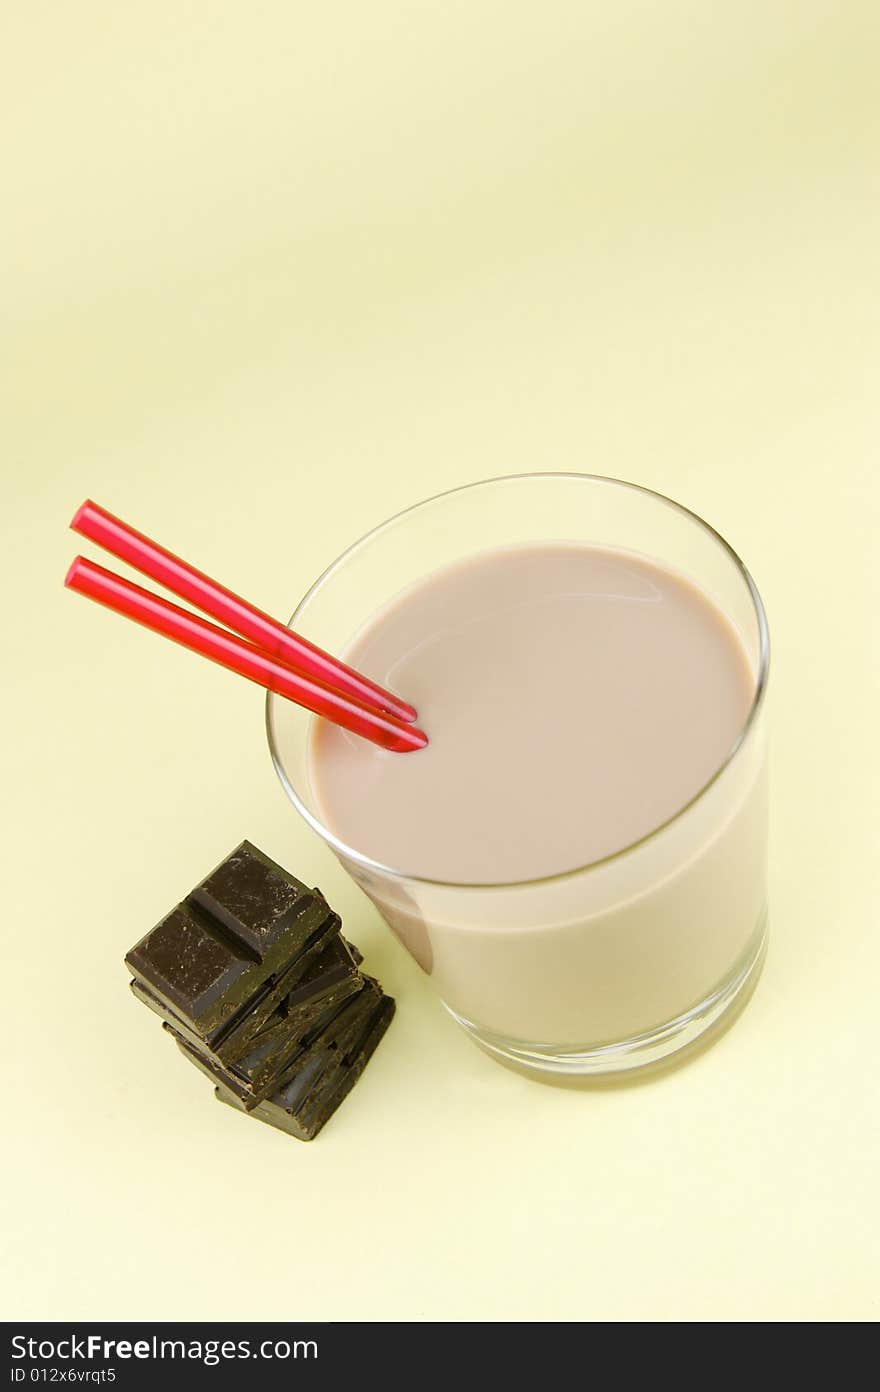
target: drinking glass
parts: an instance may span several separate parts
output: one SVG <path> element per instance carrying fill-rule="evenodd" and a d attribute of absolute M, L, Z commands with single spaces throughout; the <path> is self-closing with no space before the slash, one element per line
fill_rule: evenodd
<path fill-rule="evenodd" d="M 448 883 L 407 873 L 407 867 L 382 864 L 343 842 L 323 820 L 308 776 L 310 733 L 315 717 L 273 694 L 267 697 L 267 730 L 272 759 L 288 797 L 377 907 L 389 927 L 435 984 L 446 1010 L 490 1053 L 539 1073 L 596 1074 L 635 1069 L 687 1047 L 725 1014 L 754 982 L 762 964 L 766 935 L 768 630 L 762 601 L 744 564 L 720 534 L 690 510 L 647 488 L 594 474 L 548 473 L 496 478 L 443 493 L 395 515 L 348 548 L 309 589 L 291 617 L 291 628 L 338 655 L 364 623 L 401 591 L 441 568 L 485 550 L 520 543 L 580 542 L 635 551 L 685 576 L 706 593 L 734 625 L 749 659 L 753 688 L 749 713 L 721 767 L 677 814 L 630 846 L 566 873 L 499 884 Z M 521 738 L 537 741 L 547 710 Z M 557 710 L 565 692 L 551 692 Z"/>

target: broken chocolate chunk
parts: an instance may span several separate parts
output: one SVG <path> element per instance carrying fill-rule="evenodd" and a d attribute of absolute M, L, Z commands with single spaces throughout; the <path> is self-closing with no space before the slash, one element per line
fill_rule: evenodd
<path fill-rule="evenodd" d="M 326 1045 L 351 1028 L 351 1023 L 370 1009 L 369 1001 L 360 1007 L 356 1016 L 350 997 L 361 992 L 367 979 L 354 973 L 351 980 L 334 988 L 312 1013 L 305 1028 L 284 1029 L 282 1022 L 268 1032 L 265 1042 L 260 1034 L 249 1052 L 233 1063 L 225 1065 L 215 1056 L 178 1033 L 172 1026 L 166 1023 L 165 1028 L 171 1032 L 183 1054 L 210 1077 L 227 1086 L 243 1101 L 246 1109 L 251 1110 L 262 1100 L 280 1087 L 299 1070 L 304 1055 L 317 1038 Z"/>
<path fill-rule="evenodd" d="M 133 993 L 162 1019 L 184 1056 L 211 1079 L 221 1100 L 305 1140 L 314 1136 L 357 1080 L 390 1021 L 395 1005 L 374 980 L 358 971 L 363 956 L 341 936 L 341 922 L 317 889 L 311 890 L 246 840 L 126 955 Z"/>
<path fill-rule="evenodd" d="M 292 964 L 265 983 L 253 1000 L 246 1003 L 219 1032 L 210 1046 L 222 1061 L 231 1062 L 247 1052 L 258 1035 L 273 1024 L 278 1009 L 288 1009 L 290 1000 L 307 980 L 314 984 L 319 971 L 318 963 L 324 964 L 320 969 L 323 986 L 329 987 L 353 972 L 356 965 L 349 948 L 338 935 L 341 922 L 337 914 L 331 914 L 321 930 L 295 959 Z"/>
<path fill-rule="evenodd" d="M 225 936 L 217 933 L 215 926 L 204 913 L 185 904 L 180 904 L 134 947 L 126 957 L 126 962 L 136 979 L 144 981 L 153 993 L 186 1018 L 196 1023 L 215 1019 L 229 992 L 249 976 L 259 959 Z"/>
<path fill-rule="evenodd" d="M 261 962 L 273 944 L 288 937 L 316 894 L 245 839 L 188 897 L 189 902 L 203 908 L 239 942 L 247 944 Z"/>
<path fill-rule="evenodd" d="M 312 1140 L 337 1109 L 362 1074 L 392 1019 L 396 1007 L 392 998 L 383 995 L 373 1003 L 365 1021 L 361 1017 L 360 1028 L 344 1052 L 339 1049 L 314 1047 L 309 1051 L 299 1072 L 268 1098 L 249 1111 L 250 1115 L 301 1140 Z M 240 1111 L 248 1111 L 240 1097 L 232 1089 L 220 1084 L 214 1088 L 217 1099 Z"/>
<path fill-rule="evenodd" d="M 273 875 L 270 907 L 261 915 L 253 903 L 246 917 L 247 894 L 234 892 L 235 876 L 220 876 L 220 870 L 234 861 L 255 896 L 253 861 L 244 857 L 241 846 L 205 883 L 214 887 L 199 900 L 197 891 L 180 904 L 130 951 L 125 960 L 135 978 L 204 1039 L 229 1024 L 233 1016 L 264 984 L 337 931 L 338 920 L 320 894 L 291 879 L 283 895 Z M 221 890 L 229 896 L 229 905 L 220 898 Z M 241 935 L 234 933 L 232 923 L 237 923 Z"/>

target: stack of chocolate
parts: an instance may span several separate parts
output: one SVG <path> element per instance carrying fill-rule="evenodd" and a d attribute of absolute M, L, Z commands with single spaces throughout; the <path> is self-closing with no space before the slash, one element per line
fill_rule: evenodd
<path fill-rule="evenodd" d="M 362 955 L 341 936 L 341 921 L 318 890 L 307 888 L 246 840 L 126 955 L 133 993 L 159 1015 L 185 1057 L 214 1081 L 216 1098 L 306 1141 L 313 1138 L 359 1078 L 394 1014 L 394 1000 L 384 995 L 377 981 L 358 970 Z"/>

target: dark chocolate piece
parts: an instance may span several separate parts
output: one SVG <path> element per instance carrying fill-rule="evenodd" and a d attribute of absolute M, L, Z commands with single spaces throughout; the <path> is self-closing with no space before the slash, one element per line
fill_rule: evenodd
<path fill-rule="evenodd" d="M 332 1021 L 340 1007 L 363 988 L 363 978 L 353 972 L 349 977 L 333 986 L 314 1000 L 305 1001 L 271 1027 L 257 1035 L 249 1052 L 230 1065 L 231 1071 L 246 1079 L 254 1095 L 266 1096 L 278 1086 L 280 1081 L 289 1071 L 289 1066 L 301 1052 L 304 1042 Z"/>
<path fill-rule="evenodd" d="M 125 956 L 131 972 L 169 1011 L 182 1017 L 196 1034 L 207 1039 L 227 1025 L 267 981 L 276 977 L 327 936 L 328 920 L 333 919 L 333 933 L 338 923 L 321 895 L 283 873 L 245 841 L 184 903 L 179 905 Z M 257 897 L 262 886 L 267 901 L 261 908 Z"/>
<path fill-rule="evenodd" d="M 128 953 L 126 961 L 136 979 L 141 980 L 172 1008 L 194 1022 L 205 1020 L 216 1013 L 217 1004 L 232 987 L 248 977 L 255 964 L 254 956 L 242 950 L 240 946 L 217 935 L 208 917 L 181 903 Z"/>
<path fill-rule="evenodd" d="M 363 986 L 363 978 L 354 965 L 344 945 L 337 941 L 324 951 L 306 975 L 312 980 L 305 980 L 283 1001 L 265 1027 L 251 1042 L 247 1053 L 238 1056 L 230 1066 L 239 1075 L 246 1077 L 253 1090 L 266 1092 L 285 1071 L 288 1063 L 306 1037 L 311 1037 L 336 1015 L 337 1009 Z"/>
<path fill-rule="evenodd" d="M 246 840 L 126 955 L 133 993 L 159 1016 L 184 1055 L 213 1081 L 219 1099 L 305 1140 L 314 1137 L 357 1080 L 390 1022 L 395 1006 L 376 981 L 358 971 L 363 955 L 340 935 L 341 922 L 317 889 L 310 890 Z"/>
<path fill-rule="evenodd" d="M 285 1003 L 293 988 L 298 986 L 317 956 L 320 961 L 335 943 L 340 920 L 333 914 L 316 940 L 292 965 L 276 977 L 269 978 L 239 1010 L 233 1018 L 220 1027 L 203 1035 L 140 980 L 132 979 L 129 986 L 135 997 L 152 1010 L 175 1031 L 203 1050 L 208 1049 L 225 1063 L 230 1062 L 249 1049 L 263 1030 L 276 1024 L 275 1014 Z M 353 962 L 344 948 L 327 959 L 332 965 L 332 974 L 328 970 L 328 985 L 340 979 L 346 970 L 354 971 Z"/>
<path fill-rule="evenodd" d="M 301 1140 L 312 1140 L 336 1110 L 360 1077 L 393 1017 L 396 1005 L 391 997 L 383 996 L 370 1009 L 365 1023 L 360 1018 L 358 1030 L 350 1037 L 344 1050 L 314 1047 L 300 1071 L 285 1085 L 251 1111 L 250 1115 Z M 220 1085 L 214 1089 L 217 1099 L 240 1111 L 248 1110 L 235 1092 Z"/>
<path fill-rule="evenodd" d="M 209 876 L 187 896 L 189 902 L 203 908 L 237 940 L 248 945 L 261 962 L 271 947 L 295 928 L 302 914 L 304 901 L 321 896 L 308 888 L 249 842 L 245 840 L 211 872 Z"/>
<path fill-rule="evenodd" d="M 210 1045 L 153 998 L 139 982 L 131 983 L 136 995 L 160 1014 L 170 1032 L 189 1046 L 185 1053 L 197 1053 L 207 1067 L 215 1070 L 211 1075 L 242 1086 L 252 1104 L 276 1088 L 301 1050 L 305 1040 L 312 1037 L 331 1021 L 348 998 L 362 989 L 365 980 L 356 969 L 348 947 L 336 936 L 310 964 L 254 1037 L 231 1057 L 224 1053 L 226 1038 L 219 1044 Z"/>
<path fill-rule="evenodd" d="M 298 1114 L 299 1124 L 314 1136 L 355 1085 L 388 1027 L 396 1009 L 394 1000 L 382 994 L 379 987 L 378 1001 L 360 1030 L 344 1046 L 340 1046 L 319 1080 L 314 1081 L 302 1101 Z M 331 1044 L 328 1052 L 333 1053 L 335 1047 Z"/>
<path fill-rule="evenodd" d="M 354 961 L 338 933 L 342 922 L 337 915 L 333 913 L 319 934 L 288 968 L 266 983 L 252 1002 L 248 1002 L 210 1043 L 211 1050 L 225 1063 L 233 1062 L 249 1050 L 262 1031 L 276 1022 L 274 1017 L 307 978 L 314 982 L 319 962 L 324 964 L 322 971 L 327 976 L 324 985 L 331 986 L 354 970 Z"/>
<path fill-rule="evenodd" d="M 214 1056 L 185 1038 L 170 1025 L 163 1026 L 174 1036 L 180 1050 L 192 1062 L 215 1081 L 225 1085 L 243 1101 L 246 1109 L 251 1110 L 262 1100 L 280 1087 L 300 1069 L 304 1057 L 316 1038 L 323 1043 L 333 1040 L 350 1028 L 357 1000 L 350 1000 L 351 994 L 360 995 L 368 979 L 354 973 L 349 982 L 344 983 L 344 994 L 338 999 L 335 993 L 341 991 L 341 984 L 334 988 L 329 1001 L 323 1002 L 310 1021 L 307 1030 L 296 1030 L 290 1033 L 272 1031 L 265 1048 L 260 1047 L 259 1038 L 253 1051 L 226 1067 Z M 370 1008 L 368 1002 L 361 1013 Z"/>
<path fill-rule="evenodd" d="M 291 1016 L 299 1006 L 314 1000 L 337 984 L 347 981 L 353 977 L 360 979 L 349 946 L 338 935 L 326 945 L 319 955 L 312 957 L 306 967 L 291 984 L 278 1008 L 278 1015 Z"/>

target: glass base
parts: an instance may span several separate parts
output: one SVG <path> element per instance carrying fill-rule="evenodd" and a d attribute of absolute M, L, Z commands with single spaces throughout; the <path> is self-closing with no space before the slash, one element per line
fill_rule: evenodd
<path fill-rule="evenodd" d="M 481 1027 L 461 1016 L 443 1001 L 444 1007 L 481 1048 L 500 1061 L 539 1076 L 551 1074 L 573 1078 L 627 1073 L 665 1060 L 691 1046 L 727 1016 L 737 1002 L 744 1005 L 760 974 L 766 952 L 767 922 L 765 912 L 754 938 L 728 978 L 706 998 L 683 1014 L 652 1030 L 621 1041 L 592 1047 L 556 1046 L 508 1038 Z"/>

